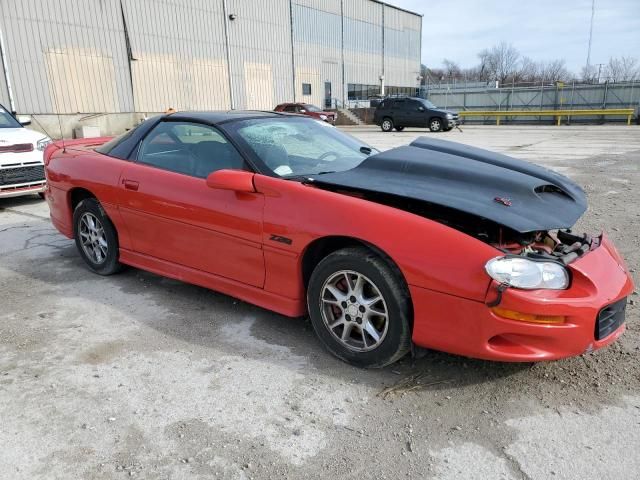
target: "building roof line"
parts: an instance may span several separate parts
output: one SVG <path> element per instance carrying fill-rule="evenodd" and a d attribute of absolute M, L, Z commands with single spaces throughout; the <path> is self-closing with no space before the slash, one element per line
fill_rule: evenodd
<path fill-rule="evenodd" d="M 394 5 L 389 3 L 381 0 L 369 0 L 371 1 L 382 5 L 388 7 L 411 14 L 417 16 L 422 17 L 425 15 Z"/>

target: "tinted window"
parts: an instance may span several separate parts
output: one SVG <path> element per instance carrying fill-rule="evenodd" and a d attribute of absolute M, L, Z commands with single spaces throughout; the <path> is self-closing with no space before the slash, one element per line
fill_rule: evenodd
<path fill-rule="evenodd" d="M 288 105 L 282 110 L 285 112 L 293 113 L 297 112 L 297 109 L 295 105 Z"/>
<path fill-rule="evenodd" d="M 424 109 L 425 107 L 422 103 L 422 102 L 412 100 L 407 102 L 408 106 L 411 110 L 420 110 L 420 108 Z"/>
<path fill-rule="evenodd" d="M 196 177 L 205 178 L 213 171 L 224 169 L 246 169 L 245 162 L 234 147 L 213 127 L 198 124 L 179 122 L 162 122 L 149 133 L 142 143 L 138 155 L 138 162 L 154 166 L 163 169 Z"/>
<path fill-rule="evenodd" d="M 139 124 L 131 129 L 113 138 L 109 141 L 95 148 L 95 151 L 107 155 L 109 155 L 112 149 L 113 149 L 123 141 L 131 136 L 139 126 Z"/>

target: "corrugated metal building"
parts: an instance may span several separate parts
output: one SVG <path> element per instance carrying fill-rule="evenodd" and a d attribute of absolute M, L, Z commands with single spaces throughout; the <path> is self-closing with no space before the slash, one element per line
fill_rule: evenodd
<path fill-rule="evenodd" d="M 364 99 L 380 91 L 382 80 L 388 92 L 415 90 L 419 83 L 422 16 L 373 0 L 0 0 L 0 32 L 2 36 L 3 65 L 0 77 L 0 102 L 23 114 L 159 112 L 171 107 L 182 110 L 239 108 L 269 109 L 284 101 L 302 101 L 323 105 L 340 106 L 349 100 Z"/>

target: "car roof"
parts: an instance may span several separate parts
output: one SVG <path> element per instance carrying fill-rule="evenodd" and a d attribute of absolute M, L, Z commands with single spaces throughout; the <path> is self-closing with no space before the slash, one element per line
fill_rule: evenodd
<path fill-rule="evenodd" d="M 210 124 L 214 125 L 224 123 L 230 121 L 250 119 L 261 118 L 276 118 L 288 115 L 280 112 L 251 110 L 228 110 L 226 111 L 195 111 L 177 112 L 165 115 L 165 118 L 177 121 L 191 121 Z"/>

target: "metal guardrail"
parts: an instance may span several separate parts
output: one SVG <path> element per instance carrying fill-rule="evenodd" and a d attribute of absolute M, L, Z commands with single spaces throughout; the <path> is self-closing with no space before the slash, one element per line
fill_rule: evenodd
<path fill-rule="evenodd" d="M 500 125 L 500 119 L 504 117 L 529 116 L 552 116 L 557 118 L 557 125 L 560 125 L 562 117 L 567 117 L 567 120 L 574 116 L 601 116 L 610 115 L 627 116 L 627 125 L 631 125 L 631 120 L 634 113 L 634 109 L 628 108 L 626 109 L 590 109 L 560 110 L 520 110 L 490 111 L 486 110 L 478 111 L 462 111 L 458 112 L 460 117 L 496 117 L 496 125 Z"/>

